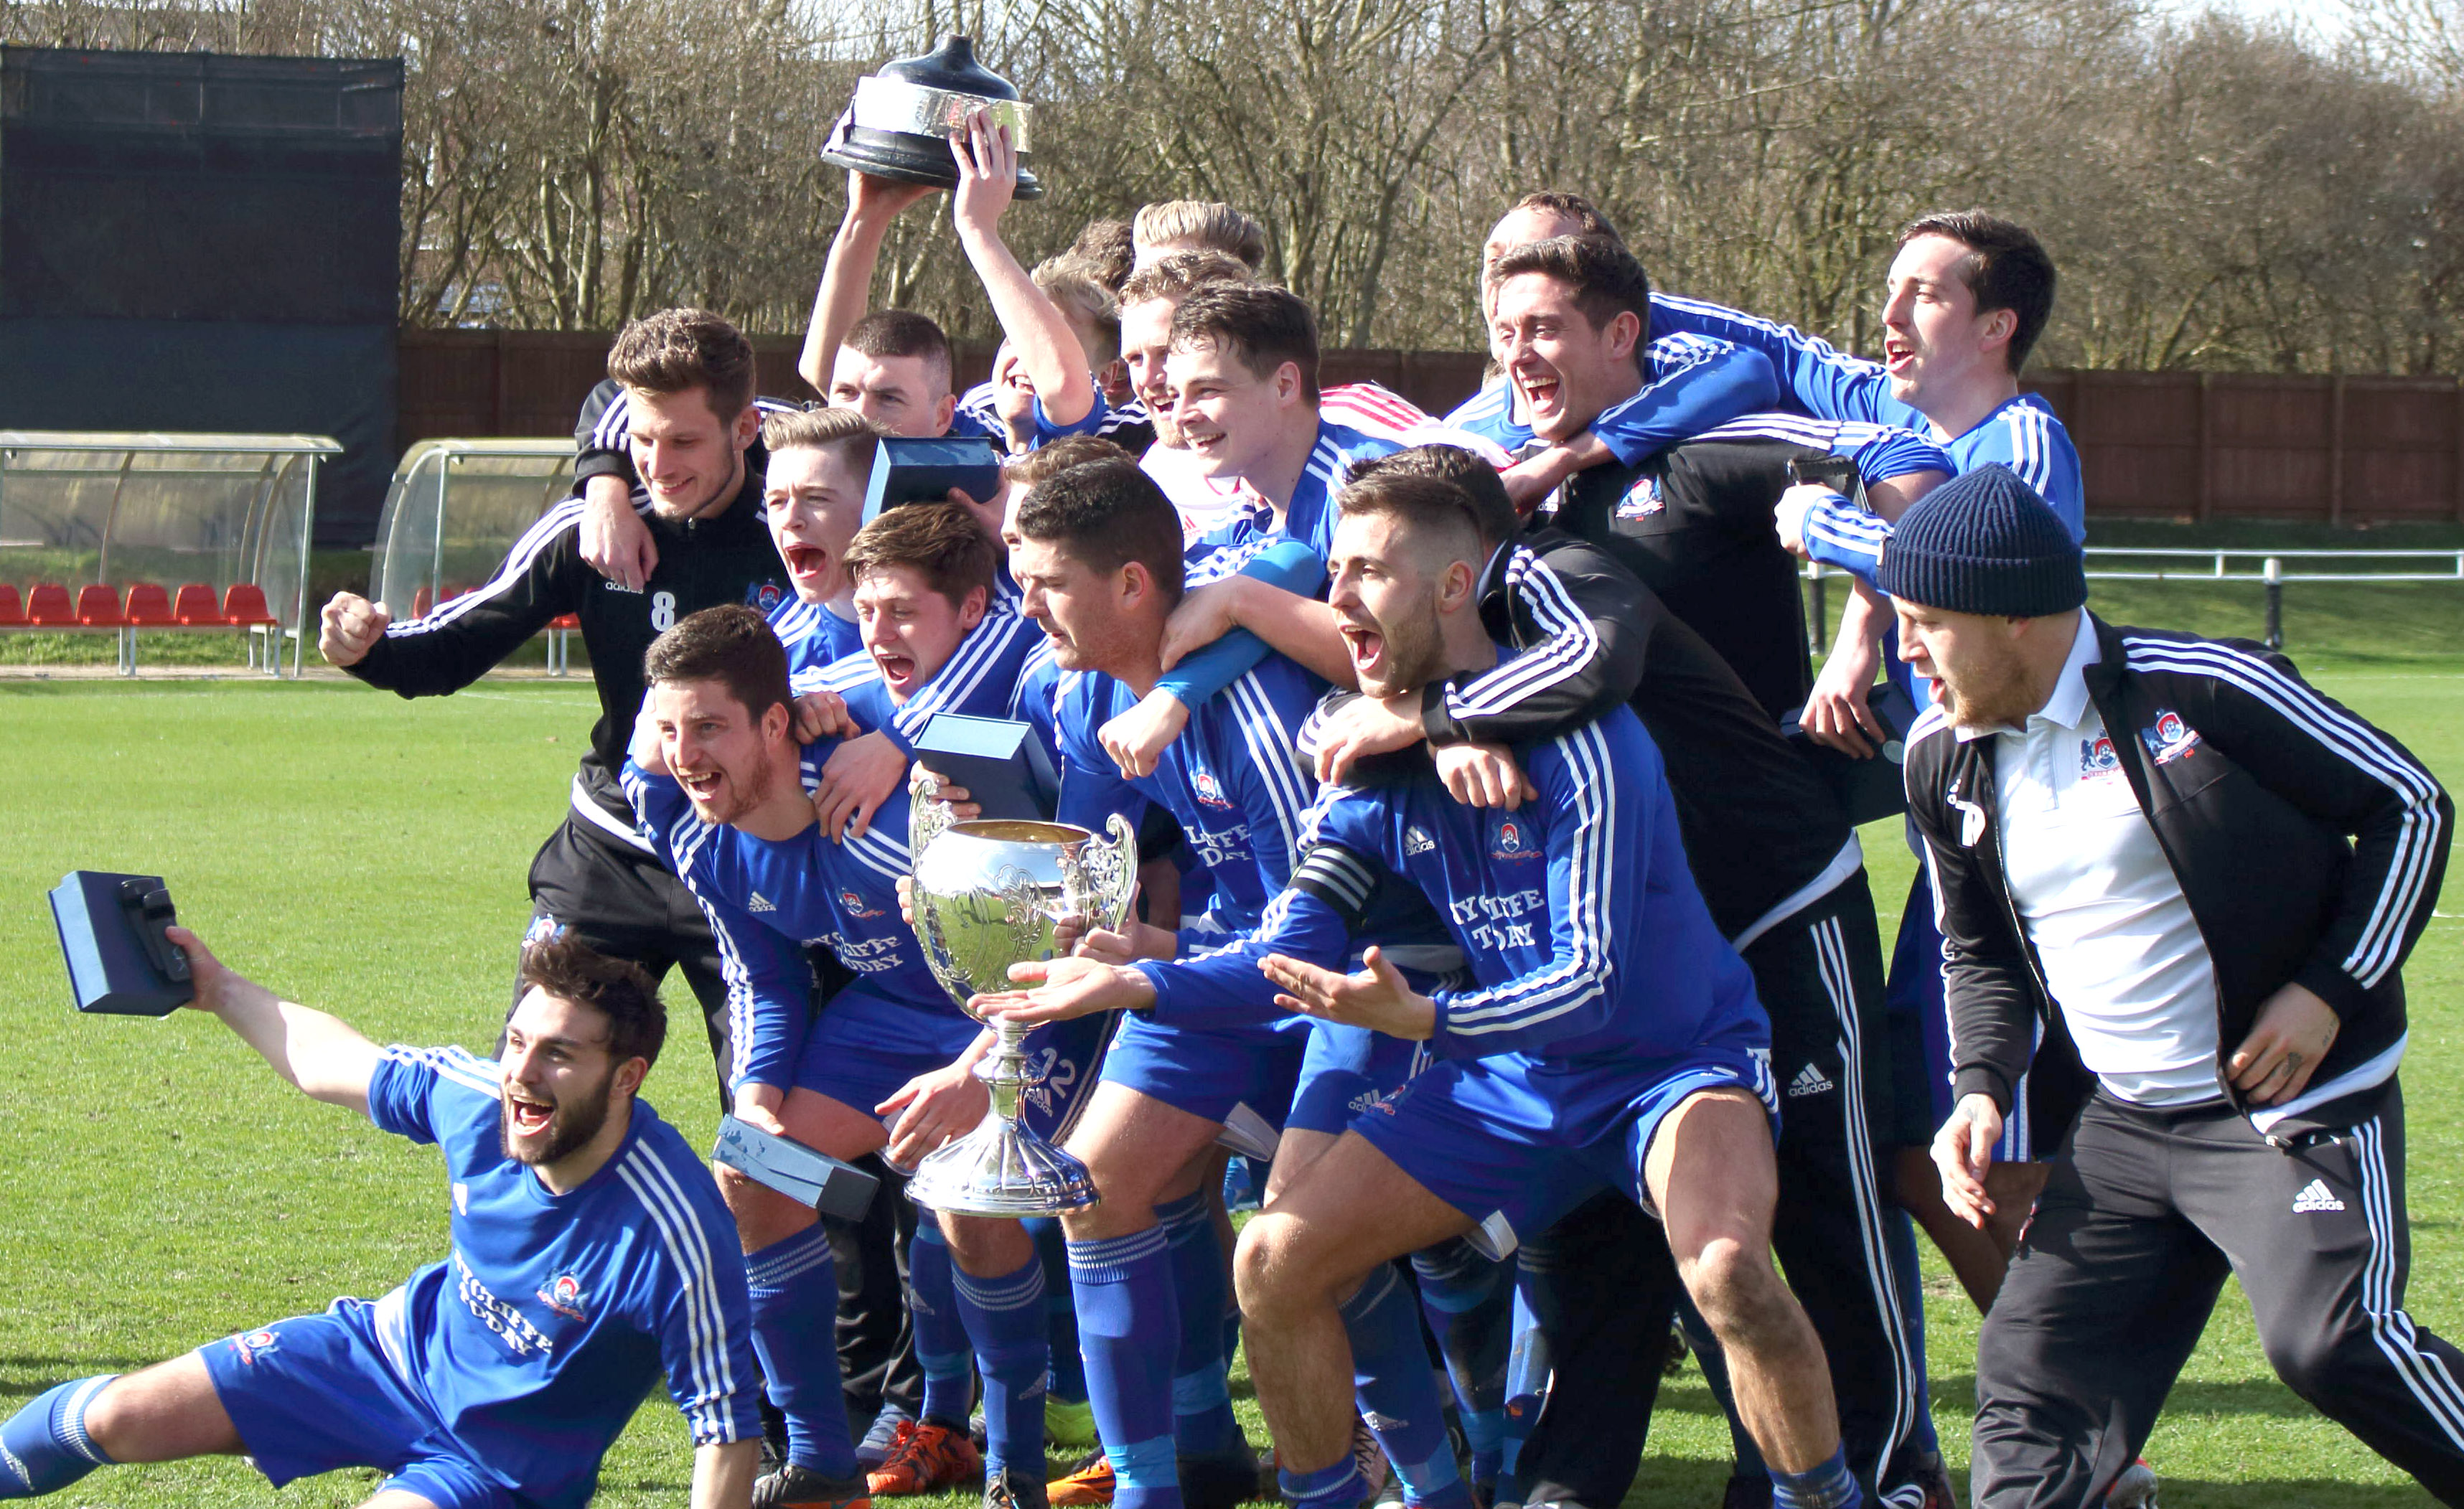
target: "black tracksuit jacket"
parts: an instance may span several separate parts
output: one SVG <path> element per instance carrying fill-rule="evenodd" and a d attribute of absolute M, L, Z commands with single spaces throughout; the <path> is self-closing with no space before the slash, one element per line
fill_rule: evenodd
<path fill-rule="evenodd" d="M 2246 1114 L 2251 1108 L 2232 1086 L 2222 1065 L 2250 1031 L 2259 1006 L 2289 981 L 2321 995 L 2340 1017 L 2340 1032 L 2309 1083 L 2321 1087 L 2393 1046 L 2407 1030 L 2400 965 L 2433 913 L 2454 815 L 2452 800 L 2429 771 L 2396 741 L 2304 684 L 2289 661 L 2254 644 L 2109 625 L 2091 617 L 2102 655 L 2084 677 L 2129 783 L 2182 888 L 2212 960 L 2218 995 L 2219 1088 Z M 1905 768 L 1911 815 L 1925 840 L 1943 931 L 1955 1094 L 1987 1093 L 2006 1111 L 2033 1049 L 2033 1019 L 2055 1006 L 2011 898 L 1997 840 L 1994 739 L 1958 740 L 1938 709 L 1911 730 Z M 2275 1124 L 2269 1138 L 2280 1145 L 2341 1124 L 2333 1102 Z"/>

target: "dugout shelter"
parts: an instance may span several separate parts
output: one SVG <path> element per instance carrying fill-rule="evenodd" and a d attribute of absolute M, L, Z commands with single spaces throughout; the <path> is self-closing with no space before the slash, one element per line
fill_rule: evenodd
<path fill-rule="evenodd" d="M 139 631 L 242 631 L 251 637 L 253 661 L 278 674 L 286 638 L 298 675 L 320 468 L 344 448 L 332 438 L 309 435 L 113 433 L 0 430 L 0 630 L 118 633 L 122 672 L 134 673 Z"/>

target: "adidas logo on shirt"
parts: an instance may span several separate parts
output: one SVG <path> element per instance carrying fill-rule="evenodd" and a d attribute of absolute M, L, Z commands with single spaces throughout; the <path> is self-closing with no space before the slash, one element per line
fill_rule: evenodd
<path fill-rule="evenodd" d="M 2345 1204 L 2337 1198 L 2321 1179 L 2314 1179 L 2297 1194 L 2292 1206 L 2293 1214 L 2327 1212 L 2343 1212 Z"/>
<path fill-rule="evenodd" d="M 1823 1075 L 1815 1064 L 1808 1062 L 1791 1083 L 1787 1091 L 1789 1098 L 1799 1098 L 1832 1091 L 1836 1087 L 1833 1082 Z"/>
<path fill-rule="evenodd" d="M 765 912 L 775 912 L 777 908 L 756 891 L 750 894 L 748 910 L 755 913 Z"/>
<path fill-rule="evenodd" d="M 1432 851 L 1437 846 L 1425 830 L 1418 826 L 1412 826 L 1405 831 L 1405 852 L 1407 856 L 1416 855 Z"/>

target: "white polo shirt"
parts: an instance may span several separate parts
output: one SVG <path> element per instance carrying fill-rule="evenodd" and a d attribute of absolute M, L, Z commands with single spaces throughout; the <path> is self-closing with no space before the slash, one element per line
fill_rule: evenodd
<path fill-rule="evenodd" d="M 2219 1099 L 2217 988 L 2212 961 L 2183 892 L 2127 780 L 2114 744 L 2087 693 L 2082 668 L 2101 658 L 2093 624 L 2082 611 L 2073 647 L 2048 702 L 2019 730 L 1960 730 L 1961 740 L 1990 735 L 1995 740 L 1996 820 L 2009 890 L 2085 1066 L 2120 1099 L 2145 1105 L 2180 1105 Z"/>

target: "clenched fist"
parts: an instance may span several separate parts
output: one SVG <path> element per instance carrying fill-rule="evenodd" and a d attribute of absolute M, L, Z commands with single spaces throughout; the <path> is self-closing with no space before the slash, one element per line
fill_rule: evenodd
<path fill-rule="evenodd" d="M 319 647 L 323 658 L 338 667 L 349 667 L 363 659 L 393 620 L 386 606 L 346 592 L 336 595 L 321 610 Z"/>

